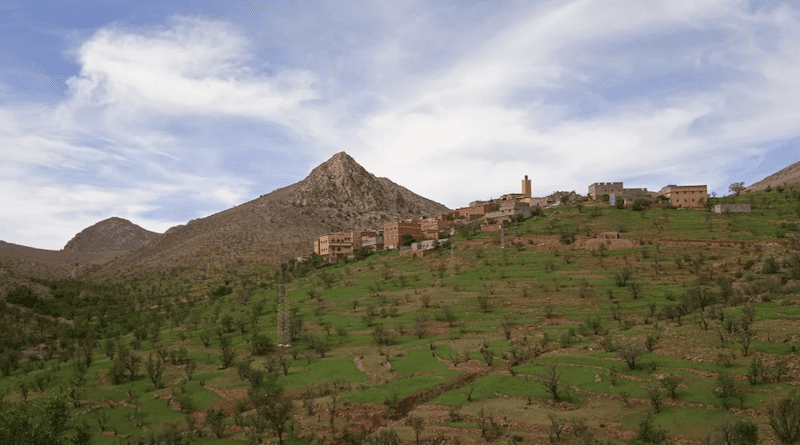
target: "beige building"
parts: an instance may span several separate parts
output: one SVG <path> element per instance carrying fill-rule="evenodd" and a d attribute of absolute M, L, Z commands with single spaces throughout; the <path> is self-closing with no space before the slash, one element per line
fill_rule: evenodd
<path fill-rule="evenodd" d="M 518 215 L 523 215 L 524 218 L 529 218 L 531 214 L 531 209 L 528 203 L 511 201 L 503 203 L 499 206 L 498 210 L 487 213 L 483 216 L 488 220 L 490 219 L 501 220 L 510 220 Z"/>
<path fill-rule="evenodd" d="M 598 200 L 602 199 L 603 195 L 609 195 L 616 193 L 623 193 L 623 182 L 600 182 L 589 185 L 588 192 L 589 195 L 592 200 Z"/>
<path fill-rule="evenodd" d="M 751 213 L 751 204 L 718 204 L 713 206 L 713 213 L 723 214 L 732 213 Z"/>
<path fill-rule="evenodd" d="M 529 199 L 532 197 L 531 192 L 531 180 L 529 180 L 527 175 L 526 174 L 524 178 L 522 181 L 522 193 L 524 197 Z"/>
<path fill-rule="evenodd" d="M 646 199 L 652 202 L 656 200 L 658 194 L 647 190 L 647 188 L 624 188 L 623 182 L 609 182 L 607 183 L 594 183 L 589 186 L 589 197 L 593 200 L 601 200 L 604 195 L 608 195 L 610 203 L 617 203 L 620 199 L 624 200 L 626 204 L 632 203 L 638 199 Z"/>
<path fill-rule="evenodd" d="M 695 185 L 685 186 L 669 185 L 661 189 L 658 195 L 663 195 L 668 199 L 670 204 L 676 207 L 683 208 L 704 208 L 708 198 L 706 185 Z"/>
<path fill-rule="evenodd" d="M 367 236 L 360 238 L 361 246 L 366 247 L 370 247 L 373 252 L 381 251 L 384 250 L 384 237 L 379 235 L 378 236 L 366 237 Z"/>
<path fill-rule="evenodd" d="M 498 210 L 499 206 L 496 204 L 490 203 L 486 203 L 481 200 L 482 204 L 473 203 L 468 207 L 458 209 L 459 214 L 462 218 L 466 218 L 470 220 L 476 220 L 482 218 L 486 213 Z"/>
<path fill-rule="evenodd" d="M 395 221 L 384 223 L 384 249 L 397 249 L 402 241 L 402 236 L 405 234 L 411 235 L 415 240 L 419 240 L 422 236 L 421 221 L 406 220 L 404 221 Z"/>
<path fill-rule="evenodd" d="M 364 237 L 376 237 L 377 231 L 350 231 L 348 232 L 339 232 L 332 234 L 324 235 L 314 240 L 314 253 L 318 255 L 330 258 L 342 258 L 353 254 L 361 247 L 362 243 L 361 239 Z"/>
<path fill-rule="evenodd" d="M 314 253 L 323 256 L 331 258 L 340 258 L 353 253 L 352 232 L 340 232 L 332 234 L 324 235 L 315 240 L 314 245 Z"/>

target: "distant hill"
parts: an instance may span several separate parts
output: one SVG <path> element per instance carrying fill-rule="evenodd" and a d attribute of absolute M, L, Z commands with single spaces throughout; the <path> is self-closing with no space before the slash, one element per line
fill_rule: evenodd
<path fill-rule="evenodd" d="M 382 228 L 384 222 L 444 212 L 449 209 L 445 206 L 417 195 L 385 178 L 378 178 L 368 172 L 343 151 L 317 167 L 303 180 L 227 210 L 171 228 L 163 235 L 139 248 L 119 257 L 91 275 L 99 278 L 146 271 L 163 271 L 177 267 L 192 267 L 200 278 L 213 271 L 225 269 L 230 265 L 257 262 L 267 264 L 276 264 L 287 259 L 311 252 L 314 238 L 331 231 Z"/>
<path fill-rule="evenodd" d="M 100 252 L 130 250 L 138 248 L 158 238 L 161 234 L 146 230 L 128 220 L 116 216 L 97 223 L 83 230 L 68 242 L 62 250 L 80 252 Z"/>
<path fill-rule="evenodd" d="M 0 241 L 0 270 L 10 272 L 19 277 L 31 277 L 47 279 L 61 279 L 75 277 L 87 269 L 104 264 L 126 252 L 122 251 L 90 252 L 44 250 Z M 9 277 L 0 273 L 0 287 L 4 282 L 4 277 Z"/>
<path fill-rule="evenodd" d="M 746 188 L 744 192 L 752 192 L 766 189 L 769 186 L 773 187 L 800 182 L 800 162 L 797 162 L 767 177 L 762 180 L 751 185 Z"/>

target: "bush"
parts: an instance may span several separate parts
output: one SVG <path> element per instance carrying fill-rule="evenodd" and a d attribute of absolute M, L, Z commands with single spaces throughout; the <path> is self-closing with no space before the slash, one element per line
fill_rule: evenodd
<path fill-rule="evenodd" d="M 665 430 L 655 427 L 652 420 L 651 414 L 648 413 L 646 417 L 640 422 L 637 433 L 628 443 L 632 445 L 642 445 L 649 444 L 656 445 L 661 444 L 667 441 L 667 434 Z"/>
<path fill-rule="evenodd" d="M 636 199 L 633 204 L 631 209 L 634 211 L 641 211 L 645 209 L 649 209 L 650 207 L 650 202 L 646 199 Z"/>

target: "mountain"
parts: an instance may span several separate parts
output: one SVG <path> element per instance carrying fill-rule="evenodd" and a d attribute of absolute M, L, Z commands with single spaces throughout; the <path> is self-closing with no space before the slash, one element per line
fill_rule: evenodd
<path fill-rule="evenodd" d="M 255 262 L 272 265 L 311 252 L 314 238 L 333 231 L 382 228 L 384 222 L 434 214 L 447 211 L 447 207 L 417 195 L 385 178 L 378 178 L 368 172 L 343 151 L 314 169 L 301 181 L 227 210 L 171 228 L 161 236 L 135 250 L 126 253 L 91 274 L 95 277 L 111 277 L 151 271 L 164 271 L 178 267 L 188 267 L 194 269 L 195 277 L 201 279 L 214 271 L 223 270 L 229 266 Z"/>
<path fill-rule="evenodd" d="M 57 279 L 74 278 L 88 268 L 95 268 L 110 261 L 116 257 L 122 255 L 123 251 L 88 252 L 39 249 L 0 241 L 0 287 L 5 283 L 4 277 L 12 276 L 25 277 L 33 277 L 47 279 Z"/>
<path fill-rule="evenodd" d="M 62 250 L 77 252 L 101 252 L 127 250 L 132 250 L 143 246 L 162 235 L 155 232 L 148 231 L 128 220 L 116 217 L 112 217 L 87 228 L 82 231 L 69 241 Z"/>
<path fill-rule="evenodd" d="M 751 192 L 765 189 L 769 186 L 773 187 L 800 182 L 800 162 L 797 162 L 767 177 L 762 180 L 751 185 L 746 188 L 744 192 Z"/>

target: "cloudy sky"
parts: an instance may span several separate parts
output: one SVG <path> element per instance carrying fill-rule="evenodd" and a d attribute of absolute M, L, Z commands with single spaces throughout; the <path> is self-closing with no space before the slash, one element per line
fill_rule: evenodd
<path fill-rule="evenodd" d="M 0 240 L 39 248 L 60 249 L 78 231 L 112 215 L 126 218 L 154 232 L 235 206 L 303 179 L 313 167 L 344 150 L 366 169 L 452 208 L 519 190 L 523 174 L 532 178 L 535 197 L 566 189 L 586 194 L 590 182 L 624 180 L 627 186 L 657 190 L 665 184 L 703 184 L 723 196 L 732 181 L 754 182 L 800 159 L 800 6 L 797 1 L 658 0 L 446 1 L 253 1 L 0 0 Z"/>

